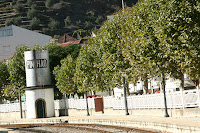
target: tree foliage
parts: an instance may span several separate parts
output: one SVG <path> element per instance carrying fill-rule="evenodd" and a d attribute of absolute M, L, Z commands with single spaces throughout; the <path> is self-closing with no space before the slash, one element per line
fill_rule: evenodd
<path fill-rule="evenodd" d="M 31 21 L 30 25 L 32 28 L 33 29 L 37 28 L 39 26 L 40 22 L 40 20 L 38 18 L 34 17 Z"/>
<path fill-rule="evenodd" d="M 24 10 L 24 5 L 20 2 L 18 0 L 14 6 L 14 9 L 18 12 L 23 12 Z"/>
<path fill-rule="evenodd" d="M 13 87 L 7 87 L 12 89 L 15 88 L 14 91 L 15 91 L 14 94 L 17 95 L 18 95 L 19 92 L 23 92 L 23 90 L 26 86 L 26 82 L 25 69 L 24 56 L 24 52 L 30 50 L 28 47 L 29 46 L 23 46 L 21 47 L 16 49 L 16 51 L 13 56 L 12 59 L 9 60 L 8 65 L 9 76 L 10 84 Z"/>
<path fill-rule="evenodd" d="M 61 60 L 61 67 L 59 66 L 55 67 L 53 72 L 55 76 L 56 82 L 57 80 L 56 85 L 62 94 L 73 94 L 75 93 L 77 89 L 76 88 L 76 84 L 74 82 L 73 77 L 74 79 L 75 67 L 76 66 L 75 61 L 71 56 L 72 55 L 68 55 L 66 58 Z"/>
<path fill-rule="evenodd" d="M 9 79 L 9 74 L 6 62 L 0 62 L 0 103 L 3 102 L 1 101 L 5 99 L 3 98 L 6 98 L 4 93 L 5 87 L 9 82 L 8 77 Z"/>
<path fill-rule="evenodd" d="M 80 62 L 76 67 L 79 68 L 77 77 L 79 77 L 80 81 L 86 81 L 85 78 L 91 79 L 97 68 L 106 75 L 110 75 L 106 79 L 110 76 L 112 81 L 115 83 L 122 84 L 120 78 L 125 75 L 129 82 L 135 83 L 139 79 L 146 81 L 153 76 L 158 76 L 163 72 L 175 78 L 178 78 L 182 80 L 182 88 L 184 83 L 183 74 L 188 73 L 193 78 L 199 78 L 199 29 L 200 23 L 199 18 L 200 12 L 198 9 L 200 4 L 198 0 L 193 1 L 157 0 L 143 0 L 136 4 L 131 11 L 119 13 L 115 17 L 113 21 L 106 22 L 98 31 L 98 36 L 91 40 L 88 46 L 87 52 L 80 53 L 80 57 L 76 60 Z M 96 60 L 96 55 L 101 56 L 100 60 Z M 93 80 L 89 80 L 91 84 Z M 93 50 L 88 48 L 93 47 Z M 93 61 L 88 60 L 93 58 Z M 91 51 L 93 53 L 88 55 Z M 86 83 L 89 87 L 89 83 Z"/>

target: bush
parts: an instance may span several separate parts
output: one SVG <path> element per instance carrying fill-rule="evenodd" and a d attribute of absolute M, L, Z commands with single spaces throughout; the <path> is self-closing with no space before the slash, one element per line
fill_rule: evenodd
<path fill-rule="evenodd" d="M 14 24 L 14 20 L 12 19 L 6 19 L 5 24 L 6 26 L 10 26 L 10 25 Z"/>
<path fill-rule="evenodd" d="M 24 10 L 24 5 L 22 3 L 18 2 L 14 5 L 14 9 L 18 12 L 23 12 Z"/>
<path fill-rule="evenodd" d="M 98 16 L 95 22 L 100 25 L 101 25 L 104 20 L 105 19 L 101 16 Z"/>
<path fill-rule="evenodd" d="M 34 17 L 31 21 L 30 25 L 32 29 L 36 29 L 39 25 L 40 21 L 38 18 Z"/>
<path fill-rule="evenodd" d="M 85 21 L 84 24 L 84 28 L 86 29 L 90 29 L 92 27 L 92 23 L 89 21 Z"/>
<path fill-rule="evenodd" d="M 36 9 L 32 8 L 28 10 L 27 15 L 28 18 L 31 19 L 37 16 L 37 12 Z"/>
<path fill-rule="evenodd" d="M 54 3 L 55 5 L 55 0 L 46 0 L 45 6 L 48 8 L 52 7 L 53 5 Z"/>
<path fill-rule="evenodd" d="M 69 16 L 67 16 L 64 21 L 65 23 L 65 27 L 66 27 L 71 24 L 71 21 Z"/>
<path fill-rule="evenodd" d="M 51 30 L 51 31 L 55 31 L 59 29 L 60 23 L 57 21 L 51 18 L 49 24 L 48 25 Z"/>
<path fill-rule="evenodd" d="M 21 17 L 18 17 L 14 19 L 14 24 L 18 26 L 20 26 L 22 21 Z"/>
<path fill-rule="evenodd" d="M 81 20 L 77 20 L 79 21 L 76 21 L 76 25 L 80 25 L 81 24 Z"/>
<path fill-rule="evenodd" d="M 27 0 L 26 4 L 29 6 L 33 5 L 35 3 L 34 0 Z"/>

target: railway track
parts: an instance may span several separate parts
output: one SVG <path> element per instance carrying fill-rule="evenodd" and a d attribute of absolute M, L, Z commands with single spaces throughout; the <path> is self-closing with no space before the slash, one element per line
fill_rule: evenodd
<path fill-rule="evenodd" d="M 13 130 L 11 131 L 15 131 L 18 133 L 56 133 L 65 133 L 63 132 L 72 133 L 110 133 L 158 133 L 158 131 L 151 131 L 140 129 L 125 127 L 114 126 L 108 125 L 89 124 L 75 124 L 64 123 L 60 124 L 22 124 L 4 125 L 0 125 L 0 128 L 5 128 Z"/>

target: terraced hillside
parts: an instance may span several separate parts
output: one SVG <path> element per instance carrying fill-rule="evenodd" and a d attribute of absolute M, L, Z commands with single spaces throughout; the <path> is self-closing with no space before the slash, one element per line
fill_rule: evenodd
<path fill-rule="evenodd" d="M 72 33 L 78 29 L 82 29 L 86 31 L 90 31 L 94 29 L 99 28 L 106 19 L 106 16 L 111 14 L 121 9 L 121 0 L 0 0 L 0 27 L 2 27 L 13 24 L 21 27 L 33 30 L 53 36 L 56 35 L 60 35 L 64 33 L 74 34 Z M 131 6 L 136 3 L 137 0 L 124 0 L 127 6 Z"/>

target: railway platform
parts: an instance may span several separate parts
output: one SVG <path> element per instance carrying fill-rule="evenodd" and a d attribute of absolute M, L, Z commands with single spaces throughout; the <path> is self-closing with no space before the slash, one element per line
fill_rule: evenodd
<path fill-rule="evenodd" d="M 54 117 L 50 118 L 30 119 L 9 120 L 0 120 L 0 125 L 19 124 L 41 124 L 46 123 L 44 124 L 69 123 L 73 123 L 92 124 L 113 125 L 117 126 L 128 127 L 144 129 L 150 130 L 154 130 L 160 132 L 184 133 L 200 133 L 200 117 L 163 117 L 147 116 L 121 115 L 110 115 L 98 114 L 100 115 L 90 116 L 84 115 L 74 116 L 70 116 Z"/>

